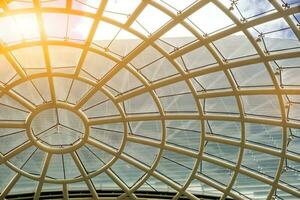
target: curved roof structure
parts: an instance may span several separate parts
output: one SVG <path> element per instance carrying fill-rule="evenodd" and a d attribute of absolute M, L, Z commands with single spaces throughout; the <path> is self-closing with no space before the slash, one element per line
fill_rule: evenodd
<path fill-rule="evenodd" d="M 189 0 L 182 1 L 161 0 L 2 0 L 0 6 L 0 199 L 63 198 L 120 199 L 167 198 L 180 199 L 298 199 L 300 195 L 300 114 L 300 3 L 296 0 Z"/>

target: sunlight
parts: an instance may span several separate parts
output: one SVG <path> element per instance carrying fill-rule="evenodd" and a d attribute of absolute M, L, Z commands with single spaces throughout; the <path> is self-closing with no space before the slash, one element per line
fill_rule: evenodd
<path fill-rule="evenodd" d="M 33 14 L 20 14 L 22 15 L 17 15 L 14 17 L 16 24 L 20 31 L 23 37 L 23 39 L 34 39 L 39 38 L 39 31 L 38 24 L 36 18 L 37 17 Z"/>

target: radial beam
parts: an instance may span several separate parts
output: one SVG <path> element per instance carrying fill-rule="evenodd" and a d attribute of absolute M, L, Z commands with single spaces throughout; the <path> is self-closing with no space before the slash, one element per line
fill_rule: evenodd
<path fill-rule="evenodd" d="M 39 182 L 34 195 L 34 200 L 36 200 L 40 199 L 40 196 L 44 182 L 46 175 L 49 165 L 52 155 L 53 154 L 48 153 L 47 154 L 42 167 L 42 171 L 41 173 Z"/>
<path fill-rule="evenodd" d="M 98 195 L 94 185 L 91 180 L 88 176 L 83 164 L 82 163 L 78 156 L 76 152 L 72 152 L 71 155 L 74 161 L 82 176 L 90 191 L 92 195 L 94 200 L 98 199 Z"/>
<path fill-rule="evenodd" d="M 107 2 L 107 0 L 102 0 L 98 9 L 96 13 L 96 17 L 95 17 L 92 25 L 87 38 L 85 42 L 84 47 L 82 52 L 75 70 L 75 76 L 78 76 L 86 58 L 88 51 L 93 40 L 95 34 L 97 30 L 99 22 L 100 21 L 106 6 Z"/>
<path fill-rule="evenodd" d="M 40 0 L 34 0 L 33 2 L 36 10 L 36 15 L 39 27 L 39 32 L 40 34 L 43 51 L 44 58 L 47 70 L 47 72 L 49 75 L 48 79 L 51 97 L 52 102 L 55 103 L 56 101 L 56 97 L 53 78 L 54 77 L 50 76 L 52 73 L 52 69 L 49 51 L 49 46 L 44 42 L 47 41 L 47 37 L 44 26 L 44 22 L 42 16 L 42 14 L 40 10 Z"/>
<path fill-rule="evenodd" d="M 28 141 L 24 143 L 15 148 L 11 151 L 6 154 L 4 155 L 6 156 L 4 156 L 2 161 L 5 162 L 11 159 L 11 158 L 15 156 L 26 149 L 32 146 L 33 145 L 31 141 Z"/>
<path fill-rule="evenodd" d="M 22 174 L 16 174 L 10 181 L 8 184 L 1 193 L 0 198 L 1 199 L 5 199 L 5 198 L 7 195 L 11 190 L 19 179 L 20 179 L 21 175 Z"/>

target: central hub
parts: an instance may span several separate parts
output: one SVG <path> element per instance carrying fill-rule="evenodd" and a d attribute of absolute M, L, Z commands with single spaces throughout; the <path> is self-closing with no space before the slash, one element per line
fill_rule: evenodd
<path fill-rule="evenodd" d="M 27 120 L 27 134 L 31 141 L 32 140 L 34 144 L 44 151 L 51 153 L 68 153 L 74 151 L 84 144 L 88 137 L 89 133 L 89 129 L 87 123 L 87 119 L 83 113 L 75 109 L 71 105 L 64 103 L 58 103 L 56 104 L 45 104 L 38 107 L 30 115 Z"/>

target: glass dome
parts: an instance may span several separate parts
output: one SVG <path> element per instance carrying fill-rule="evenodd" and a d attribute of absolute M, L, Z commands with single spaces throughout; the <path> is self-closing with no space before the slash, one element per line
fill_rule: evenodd
<path fill-rule="evenodd" d="M 137 0 L 1 0 L 0 6 L 0 199 L 117 199 L 300 199 L 300 12 L 299 0 Z"/>

